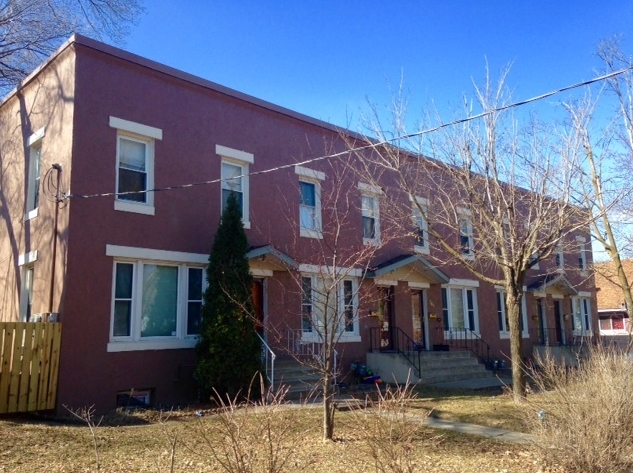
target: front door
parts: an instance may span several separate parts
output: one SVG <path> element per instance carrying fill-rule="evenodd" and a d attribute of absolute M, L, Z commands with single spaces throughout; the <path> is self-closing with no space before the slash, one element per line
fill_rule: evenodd
<path fill-rule="evenodd" d="M 539 327 L 538 325 L 539 331 L 539 341 L 544 345 L 548 345 L 549 343 L 546 324 L 545 299 L 541 298 L 537 300 L 538 321 Z"/>
<path fill-rule="evenodd" d="M 393 336 L 393 287 L 381 289 L 381 334 L 380 347 L 381 351 L 389 351 L 394 349 Z"/>
<path fill-rule="evenodd" d="M 563 328 L 564 324 L 562 312 L 562 300 L 555 300 L 554 303 L 555 328 L 556 330 L 557 343 L 562 346 L 566 344 L 564 331 Z"/>
<path fill-rule="evenodd" d="M 253 314 L 255 325 L 256 330 L 263 338 L 264 334 L 264 279 L 254 279 L 252 287 Z"/>
<path fill-rule="evenodd" d="M 412 324 L 413 330 L 412 337 L 417 346 L 418 349 L 428 350 L 428 333 L 426 319 L 426 290 L 421 290 L 419 291 L 414 291 L 411 296 L 412 318 Z"/>

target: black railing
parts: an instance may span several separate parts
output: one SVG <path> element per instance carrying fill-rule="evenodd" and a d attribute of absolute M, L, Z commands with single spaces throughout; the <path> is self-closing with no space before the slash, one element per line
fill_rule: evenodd
<path fill-rule="evenodd" d="M 490 345 L 474 332 L 472 330 L 464 328 L 465 329 L 452 329 L 445 331 L 445 344 L 453 348 L 462 349 L 467 349 L 477 357 L 484 365 L 488 366 L 490 359 Z"/>
<path fill-rule="evenodd" d="M 394 352 L 403 356 L 415 370 L 418 377 L 421 377 L 421 355 L 422 347 L 420 343 L 416 342 L 401 329 L 397 327 L 393 327 L 394 332 L 388 332 L 384 331 L 380 328 L 375 327 L 370 329 L 370 351 Z"/>

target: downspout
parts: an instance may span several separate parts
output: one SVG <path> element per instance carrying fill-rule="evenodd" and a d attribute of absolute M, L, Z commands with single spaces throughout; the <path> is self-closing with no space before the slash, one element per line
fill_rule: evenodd
<path fill-rule="evenodd" d="M 54 201 L 55 209 L 54 215 L 53 234 L 52 260 L 51 265 L 51 275 L 50 284 L 49 301 L 48 312 L 50 315 L 53 311 L 54 287 L 55 277 L 56 261 L 58 230 L 58 219 L 60 199 L 60 181 L 62 168 L 60 164 L 53 164 L 51 167 L 57 171 L 57 181 L 55 197 Z"/>

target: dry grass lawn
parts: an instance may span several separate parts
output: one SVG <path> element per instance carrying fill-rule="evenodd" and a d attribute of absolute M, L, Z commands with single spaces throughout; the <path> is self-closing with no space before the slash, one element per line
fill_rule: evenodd
<path fill-rule="evenodd" d="M 174 472 L 213 472 L 222 470 L 212 456 L 204 435 L 205 430 L 219 421 L 211 412 L 199 419 L 191 412 L 178 412 L 165 422 L 159 422 L 155 414 L 137 414 L 129 418 L 137 425 L 100 426 L 95 430 L 100 466 L 98 471 L 92 437 L 87 425 L 50 422 L 38 418 L 22 417 L 0 419 L 0 472 L 171 472 L 171 445 L 175 438 Z M 490 439 L 432 430 L 420 426 L 415 429 L 415 438 L 404 447 L 414 462 L 416 472 L 496 472 L 535 473 L 542 470 L 537 463 L 536 451 L 531 446 L 503 443 Z M 348 473 L 378 471 L 369 459 L 363 430 L 356 427 L 349 412 L 337 412 L 335 433 L 336 441 L 324 443 L 321 439 L 320 409 L 304 407 L 296 410 L 288 437 L 281 449 L 290 459 L 284 471 Z M 521 415 L 513 407 L 509 396 L 457 393 L 448 395 L 426 390 L 420 392 L 412 408 L 423 417 L 429 409 L 442 418 L 482 423 L 499 427 L 519 429 Z"/>

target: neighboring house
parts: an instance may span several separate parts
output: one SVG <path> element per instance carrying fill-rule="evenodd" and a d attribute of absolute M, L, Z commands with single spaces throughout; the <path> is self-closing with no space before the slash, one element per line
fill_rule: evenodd
<path fill-rule="evenodd" d="M 273 349 L 282 353 L 288 346 L 315 341 L 311 326 L 319 315 L 309 294 L 324 286 L 315 252 L 333 215 L 323 210 L 325 199 L 332 199 L 334 182 L 343 178 L 345 227 L 340 236 L 343 248 L 377 248 L 369 263 L 348 268 L 340 287 L 340 303 L 347 318 L 341 328 L 338 363 L 344 373 L 372 347 L 371 334 L 380 331 L 380 347 L 388 350 L 398 329 L 416 341 L 420 350 L 431 350 L 450 334 L 469 329 L 491 345 L 491 355 L 504 359 L 509 353 L 509 333 L 501 289 L 477 280 L 461 266 L 435 267 L 423 216 L 411 215 L 417 229 L 386 244 L 389 228 L 381 222 L 380 189 L 369 185 L 324 159 L 297 166 L 303 160 L 345 151 L 348 140 L 364 140 L 353 133 L 86 38 L 76 35 L 0 103 L 0 209 L 3 227 L 0 231 L 0 320 L 6 321 L 57 318 L 63 325 L 57 406 L 113 408 L 130 393 L 155 405 L 184 403 L 197 399 L 194 352 L 208 256 L 227 193 L 237 191 L 242 207 L 245 227 L 252 249 L 249 255 L 254 281 L 253 293 L 262 333 Z M 530 269 L 522 324 L 525 356 L 530 358 L 534 344 L 570 343 L 573 336 L 591 337 L 597 328 L 595 287 L 586 272 L 592 257 L 588 243 Z M 465 215 L 454 233 L 466 250 L 471 252 L 475 238 Z M 58 186 L 71 196 L 57 207 L 50 200 Z M 378 295 L 378 299 L 360 299 L 359 285 Z M 575 241 L 588 241 L 589 236 L 579 232 Z"/>
<path fill-rule="evenodd" d="M 615 271 L 615 265 L 611 262 L 602 262 L 598 263 L 594 263 L 594 269 L 597 297 L 600 334 L 605 337 L 628 336 L 630 328 L 628 316 L 621 287 L 617 279 Z M 633 277 L 633 260 L 623 260 L 622 265 L 625 272 L 629 278 Z"/>

